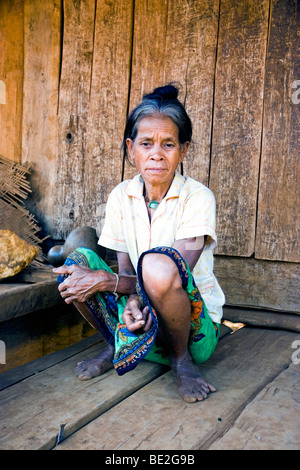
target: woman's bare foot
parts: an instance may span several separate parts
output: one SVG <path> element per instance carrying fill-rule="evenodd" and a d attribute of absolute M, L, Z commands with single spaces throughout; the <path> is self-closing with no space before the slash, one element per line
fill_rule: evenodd
<path fill-rule="evenodd" d="M 101 375 L 112 368 L 113 368 L 113 363 L 112 363 L 114 355 L 114 350 L 109 344 L 106 349 L 98 356 L 94 358 L 84 361 L 78 363 L 75 371 L 78 379 L 83 380 L 88 380 L 95 377 Z"/>
<path fill-rule="evenodd" d="M 210 392 L 216 391 L 216 388 L 212 384 L 208 383 L 200 373 L 198 367 L 194 364 L 192 360 L 185 360 L 183 361 L 173 362 L 172 367 L 171 367 L 177 381 L 179 389 L 179 393 L 183 400 L 189 403 L 200 401 L 206 398 Z"/>

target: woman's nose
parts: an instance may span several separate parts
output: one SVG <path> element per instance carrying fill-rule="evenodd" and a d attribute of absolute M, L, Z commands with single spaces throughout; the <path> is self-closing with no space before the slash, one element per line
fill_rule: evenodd
<path fill-rule="evenodd" d="M 163 149 L 158 145 L 157 145 L 153 147 L 150 158 L 154 159 L 155 160 L 160 160 L 164 158 Z"/>

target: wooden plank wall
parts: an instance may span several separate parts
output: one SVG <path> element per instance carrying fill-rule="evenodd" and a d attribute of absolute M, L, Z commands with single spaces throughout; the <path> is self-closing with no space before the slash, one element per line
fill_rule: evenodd
<path fill-rule="evenodd" d="M 237 2 L 221 1 L 219 33 L 215 81 L 215 93 L 210 177 L 210 186 L 217 198 L 217 203 L 219 234 L 219 246 L 216 253 L 234 256 L 251 256 L 255 250 L 255 234 L 257 197 L 262 121 L 264 76 L 268 27 L 269 1 L 252 2 L 248 1 Z"/>
<path fill-rule="evenodd" d="M 5 49 L 0 59 L 0 153 L 13 161 L 32 161 L 32 178 L 33 196 L 30 202 L 34 214 L 53 238 L 63 240 L 73 228 L 84 224 L 93 226 L 100 230 L 108 194 L 118 182 L 133 175 L 136 171 L 123 163 L 120 148 L 126 115 L 139 101 L 144 93 L 170 81 L 180 82 L 180 95 L 194 123 L 193 145 L 182 171 L 212 188 L 217 200 L 219 245 L 216 251 L 216 270 L 229 304 L 255 306 L 300 313 L 297 292 L 300 256 L 298 211 L 299 207 L 299 105 L 298 92 L 300 75 L 299 48 L 299 2 L 292 0 L 171 0 L 113 0 L 21 0 L 13 2 L 2 0 L 0 7 L 1 39 Z M 287 299 L 280 301 L 274 291 L 282 280 L 289 286 Z M 263 272 L 265 289 L 255 289 Z"/>
<path fill-rule="evenodd" d="M 299 122 L 300 116 L 300 101 L 295 93 L 295 89 L 300 88 L 300 45 L 299 41 L 300 33 L 300 3 L 295 1 L 275 2 L 272 14 L 272 27 L 270 34 L 268 52 L 268 59 L 266 63 L 266 77 L 264 106 L 261 169 L 259 185 L 258 212 L 255 256 L 260 259 L 278 260 L 294 262 L 300 262 L 299 233 L 299 219 L 300 195 L 299 186 L 300 164 L 299 152 L 300 132 Z"/>
<path fill-rule="evenodd" d="M 13 161 L 19 163 L 21 162 L 22 104 L 23 68 L 23 0 L 17 0 L 13 2 L 3 1 L 0 2 L 0 84 L 1 88 L 0 95 L 0 154 Z"/>
<path fill-rule="evenodd" d="M 59 88 L 60 56 L 61 21 L 61 9 L 58 2 L 45 2 L 41 0 L 24 1 L 24 63 L 23 96 L 22 150 L 22 162 L 30 161 L 32 174 L 31 178 L 32 194 L 29 200 L 30 210 L 46 228 L 53 226 L 53 216 L 54 198 L 57 181 L 57 172 L 56 167 L 58 140 L 58 124 L 57 119 Z"/>

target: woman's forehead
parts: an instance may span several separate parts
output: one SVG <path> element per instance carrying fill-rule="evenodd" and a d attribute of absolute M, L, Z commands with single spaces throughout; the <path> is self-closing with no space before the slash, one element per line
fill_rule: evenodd
<path fill-rule="evenodd" d="M 172 120 L 172 119 L 166 116 L 148 116 L 143 118 L 142 118 L 138 124 L 138 136 L 146 136 L 150 137 L 155 134 L 159 133 L 162 135 L 178 138 L 179 131 L 177 126 Z"/>

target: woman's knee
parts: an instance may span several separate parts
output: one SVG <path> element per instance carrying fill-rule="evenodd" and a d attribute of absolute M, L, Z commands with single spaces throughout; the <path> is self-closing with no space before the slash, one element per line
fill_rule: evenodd
<path fill-rule="evenodd" d="M 163 295 L 164 293 L 169 292 L 174 289 L 178 289 L 182 288 L 182 282 L 176 265 L 172 259 L 164 254 L 156 253 L 149 253 L 144 256 L 142 263 L 142 274 L 144 286 L 147 290 L 151 289 L 151 292 Z"/>

